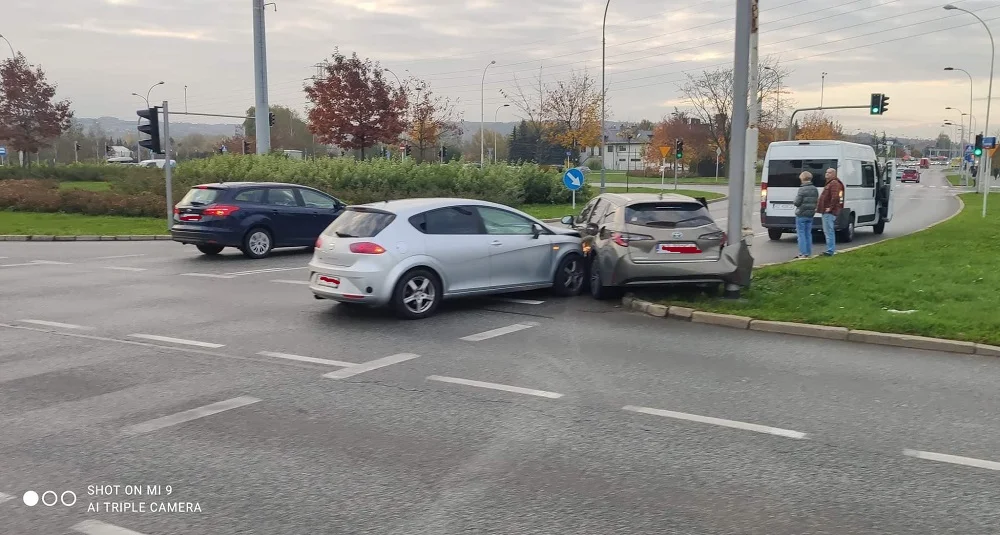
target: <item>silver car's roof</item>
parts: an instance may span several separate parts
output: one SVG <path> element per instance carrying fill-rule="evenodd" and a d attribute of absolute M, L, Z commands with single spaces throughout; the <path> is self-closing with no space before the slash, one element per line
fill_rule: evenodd
<path fill-rule="evenodd" d="M 393 213 L 403 218 L 430 210 L 452 206 L 463 205 L 484 206 L 516 211 L 520 213 L 524 213 L 512 207 L 492 202 L 473 199 L 453 198 L 412 198 L 371 203 L 356 206 L 368 207 Z"/>

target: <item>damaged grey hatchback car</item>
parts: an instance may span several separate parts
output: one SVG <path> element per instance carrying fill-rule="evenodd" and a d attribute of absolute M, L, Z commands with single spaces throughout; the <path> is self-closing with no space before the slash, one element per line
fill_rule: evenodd
<path fill-rule="evenodd" d="M 729 244 L 725 233 L 714 222 L 704 200 L 676 194 L 625 193 L 619 194 L 604 193 L 592 199 L 576 217 L 566 215 L 561 222 L 580 232 L 583 237 L 583 248 L 588 260 L 590 290 L 593 297 L 599 299 L 611 297 L 627 287 L 673 284 L 696 284 L 716 286 L 726 282 L 748 287 L 753 262 L 746 247 L 740 242 Z"/>

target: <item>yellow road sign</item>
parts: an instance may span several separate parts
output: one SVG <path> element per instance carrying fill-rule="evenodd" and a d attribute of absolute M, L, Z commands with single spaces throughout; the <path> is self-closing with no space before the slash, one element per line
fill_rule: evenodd
<path fill-rule="evenodd" d="M 660 146 L 659 149 L 661 153 L 661 156 L 665 158 L 670 154 L 671 147 L 667 146 Z"/>

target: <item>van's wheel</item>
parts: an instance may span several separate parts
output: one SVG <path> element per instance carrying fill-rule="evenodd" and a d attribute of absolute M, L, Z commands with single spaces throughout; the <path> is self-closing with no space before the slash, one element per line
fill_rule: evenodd
<path fill-rule="evenodd" d="M 771 228 L 773 229 L 768 229 L 768 235 L 770 240 L 775 241 L 780 240 L 783 233 L 780 229 L 775 229 Z"/>
<path fill-rule="evenodd" d="M 224 246 L 211 244 L 200 244 L 196 246 L 198 250 L 202 253 L 206 255 L 216 255 L 220 253 L 224 248 Z"/>
<path fill-rule="evenodd" d="M 422 268 L 416 268 L 404 274 L 397 283 L 392 296 L 391 304 L 396 314 L 403 319 L 422 319 L 430 316 L 436 311 L 442 299 L 442 287 L 436 275 L 429 270 Z"/>
<path fill-rule="evenodd" d="M 558 267 L 555 274 L 553 284 L 553 291 L 557 296 L 569 297 L 579 295 L 582 289 L 584 283 L 585 277 L 584 259 L 577 254 L 571 254 L 563 258 Z"/>
<path fill-rule="evenodd" d="M 874 234 L 879 235 L 883 234 L 885 227 L 886 223 L 885 220 L 880 220 L 878 223 L 873 226 L 873 230 Z"/>
<path fill-rule="evenodd" d="M 855 216 L 852 214 L 849 221 L 848 226 L 836 232 L 838 238 L 841 242 L 848 243 L 853 241 L 855 230 Z"/>
<path fill-rule="evenodd" d="M 244 255 L 249 258 L 256 259 L 264 258 L 269 255 L 273 247 L 273 240 L 269 231 L 261 227 L 256 227 L 248 231 L 244 238 L 241 249 Z"/>

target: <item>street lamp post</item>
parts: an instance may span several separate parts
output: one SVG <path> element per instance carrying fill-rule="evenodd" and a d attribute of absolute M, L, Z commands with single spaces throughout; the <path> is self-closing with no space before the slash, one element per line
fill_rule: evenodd
<path fill-rule="evenodd" d="M 605 71 L 605 54 L 606 42 L 605 35 L 607 14 L 611 0 L 607 0 L 602 21 L 602 47 L 601 80 L 602 87 L 601 96 L 601 123 L 599 139 L 600 145 L 600 153 L 602 158 L 600 176 L 600 193 L 604 193 L 606 189 L 606 166 L 607 158 L 606 154 L 607 146 L 605 134 L 606 106 L 605 108 L 606 94 Z"/>
<path fill-rule="evenodd" d="M 976 130 L 973 126 L 974 117 L 973 112 L 973 94 L 974 84 L 970 73 L 964 69 L 951 67 L 945 67 L 944 71 L 960 71 L 966 74 L 970 81 L 969 118 L 969 136 L 970 142 L 974 137 Z M 973 156 L 973 164 L 975 161 L 975 157 Z M 968 185 L 967 181 L 964 185 Z M 971 177 L 971 172 L 969 174 Z"/>
<path fill-rule="evenodd" d="M 822 72 L 821 77 L 821 97 L 820 106 L 822 109 L 823 105 L 825 88 L 825 78 L 828 73 L 826 72 Z"/>
<path fill-rule="evenodd" d="M 16 58 L 16 55 L 14 50 L 10 42 L 6 37 L 1 34 L 0 35 L 0 39 L 2 39 L 7 43 L 10 50 L 12 59 Z"/>
<path fill-rule="evenodd" d="M 991 60 L 988 87 L 986 115 L 984 122 L 984 135 L 988 135 L 989 120 L 992 96 L 992 85 L 994 68 L 995 52 L 995 43 L 991 32 L 988 25 L 977 15 L 965 9 L 957 7 L 951 4 L 943 6 L 945 10 L 957 10 L 965 12 L 976 18 L 983 26 L 986 30 L 991 42 Z M 983 200 L 982 215 L 985 219 L 987 207 L 987 199 L 990 188 L 991 171 L 992 163 L 987 155 L 987 165 L 981 167 L 985 167 L 986 175 L 986 180 L 979 180 L 984 184 L 983 191 L 984 196 Z M 982 176 L 982 169 L 979 174 Z"/>
<path fill-rule="evenodd" d="M 480 130 L 481 152 L 480 167 L 484 167 L 485 157 L 484 126 L 485 120 L 485 76 L 490 66 L 494 65 L 497 62 L 493 59 L 484 69 L 481 82 L 481 126 Z"/>
<path fill-rule="evenodd" d="M 494 129 L 494 147 L 493 160 L 495 164 L 497 160 L 497 133 Z M 497 107 L 495 111 L 495 115 L 494 122 L 496 125 L 498 118 L 498 113 L 501 108 L 508 107 L 511 105 L 509 104 L 504 104 Z"/>

